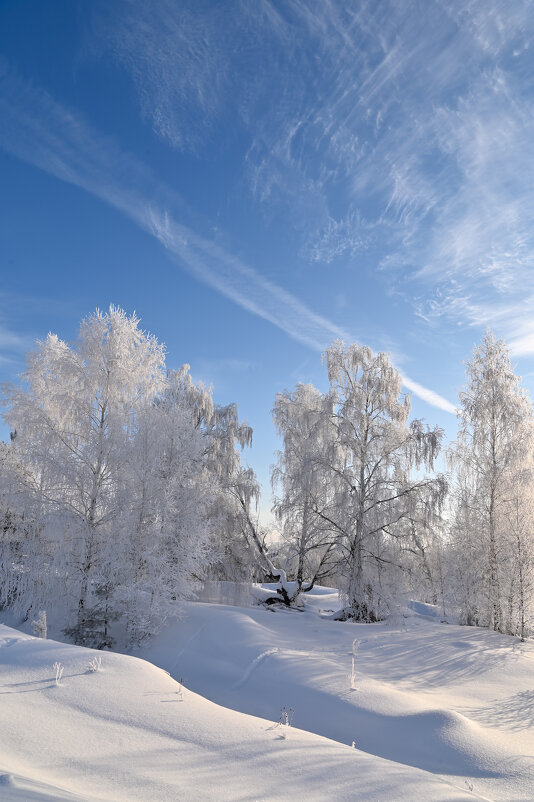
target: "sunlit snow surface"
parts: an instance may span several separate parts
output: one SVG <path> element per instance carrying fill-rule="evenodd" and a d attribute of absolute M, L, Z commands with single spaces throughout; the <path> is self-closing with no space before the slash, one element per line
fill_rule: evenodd
<path fill-rule="evenodd" d="M 534 794 L 534 645 L 482 630 L 440 623 L 439 618 L 413 611 L 386 624 L 360 625 L 331 621 L 327 616 L 338 600 L 325 589 L 316 590 L 303 612 L 189 603 L 185 620 L 171 622 L 141 653 L 145 660 L 103 652 L 101 672 L 87 669 L 94 652 L 56 642 L 39 640 L 0 625 L 0 800 L 267 800 L 448 800 L 470 799 L 531 800 Z M 282 708 L 293 710 L 293 727 L 279 726 Z M 53 665 L 57 660 L 65 666 L 61 684 L 56 685 Z M 351 689 L 353 642 L 356 638 L 355 689 Z M 172 674 L 146 662 L 147 658 Z M 175 680 L 184 679 L 184 690 Z"/>

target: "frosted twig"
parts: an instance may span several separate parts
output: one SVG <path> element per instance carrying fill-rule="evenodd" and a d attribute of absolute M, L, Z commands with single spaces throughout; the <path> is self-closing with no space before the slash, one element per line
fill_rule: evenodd
<path fill-rule="evenodd" d="M 53 668 L 55 672 L 55 679 L 56 685 L 59 685 L 62 677 L 63 675 L 64 667 L 60 662 L 57 661 L 53 664 Z"/>

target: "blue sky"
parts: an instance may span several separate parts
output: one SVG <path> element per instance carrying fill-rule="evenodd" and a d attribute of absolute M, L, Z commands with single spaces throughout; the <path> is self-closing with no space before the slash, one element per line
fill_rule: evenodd
<path fill-rule="evenodd" d="M 262 505 L 269 507 L 268 476 L 277 444 L 270 416 L 275 393 L 303 380 L 327 389 L 320 353 L 338 336 L 390 352 L 412 395 L 413 413 L 455 435 L 454 405 L 463 380 L 463 363 L 488 326 L 509 342 L 518 371 L 532 391 L 534 342 L 534 16 L 529 2 L 486 0 L 400 2 L 267 1 L 83 0 L 2 0 L 0 12 L 0 379 L 9 382 L 22 370 L 24 353 L 50 330 L 71 341 L 83 316 L 114 303 L 142 317 L 142 325 L 167 344 L 169 366 L 191 363 L 193 376 L 213 385 L 217 402 L 235 401 L 255 431 L 255 444 L 248 457 L 267 490 Z"/>

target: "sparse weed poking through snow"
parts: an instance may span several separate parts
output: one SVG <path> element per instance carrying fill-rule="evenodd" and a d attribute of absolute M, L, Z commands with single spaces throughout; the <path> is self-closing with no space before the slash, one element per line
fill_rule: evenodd
<path fill-rule="evenodd" d="M 352 661 L 350 679 L 350 684 L 351 690 L 357 690 L 356 686 L 355 671 L 355 659 L 357 651 L 360 645 L 360 640 L 354 639 L 352 647 Z"/>
<path fill-rule="evenodd" d="M 294 711 L 293 708 L 289 708 L 289 710 L 286 710 L 285 706 L 281 709 L 280 724 L 291 728 L 292 724 L 293 715 Z"/>
<path fill-rule="evenodd" d="M 94 656 L 89 662 L 87 669 L 89 673 L 95 673 L 102 669 L 102 656 Z"/>
<path fill-rule="evenodd" d="M 63 675 L 64 667 L 60 662 L 57 661 L 53 664 L 53 668 L 55 672 L 55 677 L 56 685 L 59 685 L 62 677 Z"/>
<path fill-rule="evenodd" d="M 288 728 L 292 726 L 292 723 L 294 711 L 292 707 L 287 710 L 284 705 L 281 710 L 281 713 L 278 726 L 284 727 L 284 729 L 281 735 L 282 740 L 286 738 L 287 734 L 285 731 Z"/>
<path fill-rule="evenodd" d="M 46 611 L 43 610 L 39 612 L 39 618 L 33 621 L 32 622 L 32 631 L 35 636 L 43 639 L 47 639 L 47 622 Z"/>

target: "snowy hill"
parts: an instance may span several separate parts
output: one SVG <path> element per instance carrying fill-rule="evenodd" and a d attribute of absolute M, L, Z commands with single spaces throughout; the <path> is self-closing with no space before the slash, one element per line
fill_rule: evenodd
<path fill-rule="evenodd" d="M 0 800 L 23 800 L 242 800 L 408 800 L 531 799 L 534 745 L 532 733 L 534 647 L 485 631 L 442 625 L 416 613 L 401 626 L 341 624 L 319 616 L 317 607 L 328 607 L 328 595 L 318 592 L 307 612 L 280 612 L 190 603 L 186 620 L 171 622 L 143 653 L 178 678 L 185 677 L 185 689 L 162 669 L 135 657 L 89 650 L 33 637 L 0 625 Z M 279 726 L 280 710 L 294 709 L 293 727 Z M 360 639 L 356 653 L 355 690 L 351 690 L 352 641 Z M 63 677 L 56 686 L 54 662 L 64 665 Z M 88 670 L 94 656 L 102 656 L 102 670 Z"/>
<path fill-rule="evenodd" d="M 412 605 L 414 611 L 389 624 L 363 624 L 339 623 L 317 614 L 320 609 L 336 609 L 337 598 L 320 588 L 310 598 L 304 613 L 190 604 L 186 620 L 172 623 L 150 646 L 150 659 L 185 681 L 188 687 L 226 707 L 277 721 L 282 707 L 294 709 L 293 724 L 346 745 L 355 741 L 358 750 L 436 774 L 464 789 L 473 787 L 475 792 L 492 799 L 532 800 L 534 775 L 534 645 L 482 629 L 441 624 L 430 605 Z M 355 689 L 351 690 L 352 650 L 356 638 Z M 425 794 L 413 798 L 436 798 Z M 403 798 L 394 794 L 382 798 Z"/>

